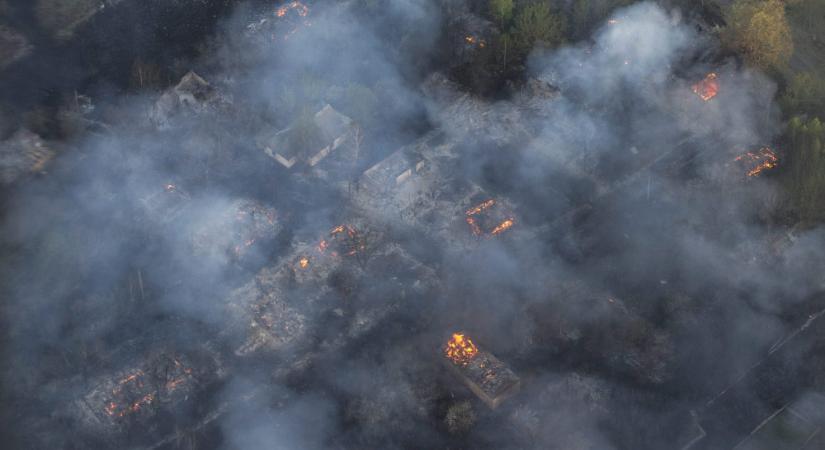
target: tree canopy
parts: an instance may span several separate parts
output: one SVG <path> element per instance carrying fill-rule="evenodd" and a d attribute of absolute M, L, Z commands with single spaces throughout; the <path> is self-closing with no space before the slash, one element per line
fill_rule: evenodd
<path fill-rule="evenodd" d="M 789 25 L 785 15 L 785 4 L 780 0 L 736 0 L 727 11 L 726 16 L 728 26 L 725 35 L 726 42 L 733 49 L 741 53 L 748 63 L 764 69 L 781 67 L 787 64 L 793 52 L 793 42 Z"/>
<path fill-rule="evenodd" d="M 514 20 L 514 43 L 519 50 L 526 52 L 536 45 L 541 45 L 547 47 L 554 47 L 560 44 L 563 40 L 565 29 L 565 23 L 561 17 L 551 12 L 547 3 L 542 2 L 527 5 L 519 11 Z"/>

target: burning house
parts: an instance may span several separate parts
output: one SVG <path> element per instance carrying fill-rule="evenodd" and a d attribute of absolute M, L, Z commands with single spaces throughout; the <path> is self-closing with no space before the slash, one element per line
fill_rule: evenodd
<path fill-rule="evenodd" d="M 350 169 L 353 159 L 356 155 L 360 144 L 360 132 L 358 126 L 348 117 L 340 113 L 328 104 L 306 120 L 298 120 L 287 128 L 270 135 L 264 134 L 258 137 L 257 144 L 265 153 L 287 169 L 291 169 L 296 166 L 303 168 L 320 169 L 319 165 L 323 160 L 326 171 L 345 170 Z"/>
<path fill-rule="evenodd" d="M 749 151 L 739 155 L 733 160 L 742 166 L 745 173 L 748 177 L 758 176 L 766 171 L 774 168 L 778 165 L 779 159 L 774 151 L 767 147 L 763 147 L 755 151 Z"/>
<path fill-rule="evenodd" d="M 309 20 L 310 8 L 304 3 L 297 1 L 291 1 L 280 5 L 271 12 L 258 20 L 246 26 L 246 32 L 247 37 L 264 42 L 274 42 L 288 39 L 302 28 L 311 26 L 312 22 Z"/>
<path fill-rule="evenodd" d="M 719 91 L 719 78 L 717 74 L 712 72 L 706 75 L 704 79 L 692 85 L 691 88 L 696 95 L 704 101 L 706 102 L 716 97 Z"/>
<path fill-rule="evenodd" d="M 228 314 L 234 324 L 227 331 L 239 338 L 235 353 L 239 356 L 268 354 L 291 358 L 292 363 L 300 362 L 320 350 L 314 348 L 319 330 L 313 328 L 320 321 L 331 320 L 343 331 L 334 341 L 325 343 L 326 348 L 339 348 L 370 331 L 410 301 L 422 301 L 431 295 L 437 285 L 436 272 L 418 261 L 398 245 L 384 240 L 382 235 L 360 221 L 352 220 L 332 228 L 315 242 L 298 242 L 279 264 L 261 269 L 254 279 L 232 293 L 227 303 Z"/>
<path fill-rule="evenodd" d="M 520 387 L 520 379 L 507 365 L 488 352 L 479 349 L 469 337 L 462 333 L 454 333 L 442 349 L 445 363 L 451 370 L 469 389 L 492 409 L 497 408 L 503 401 L 517 393 Z"/>
<path fill-rule="evenodd" d="M 480 237 L 483 236 L 489 237 L 498 235 L 510 229 L 515 223 L 515 219 L 513 214 L 506 206 L 502 206 L 502 202 L 492 198 L 486 198 L 465 211 L 465 219 L 473 235 Z"/>
<path fill-rule="evenodd" d="M 204 400 L 213 385 L 224 378 L 227 373 L 217 352 L 212 351 L 205 345 L 196 352 L 185 353 L 172 351 L 153 352 L 140 361 L 93 380 L 90 389 L 70 406 L 69 414 L 79 421 L 82 431 L 105 441 L 127 439 L 137 445 L 151 445 L 146 440 L 148 436 L 163 436 L 174 432 L 174 422 L 159 423 L 157 417 L 174 417 L 175 412 L 191 407 L 194 402 Z M 144 430 L 151 424 L 156 433 L 130 433 L 131 430 Z"/>

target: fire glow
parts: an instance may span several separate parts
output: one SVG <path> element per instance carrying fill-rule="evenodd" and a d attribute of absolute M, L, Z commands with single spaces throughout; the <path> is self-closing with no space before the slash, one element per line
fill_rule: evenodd
<path fill-rule="evenodd" d="M 318 251 L 323 254 L 334 244 L 335 248 L 329 254 L 334 257 L 341 255 L 346 256 L 354 256 L 360 251 L 364 250 L 365 246 L 358 231 L 350 225 L 343 224 L 337 226 L 330 231 L 328 239 L 322 239 L 317 246 Z"/>
<path fill-rule="evenodd" d="M 493 236 L 498 235 L 510 229 L 515 223 L 515 219 L 512 217 L 507 217 L 486 232 L 482 228 L 481 224 L 479 222 L 480 215 L 497 204 L 495 199 L 489 199 L 469 209 L 465 213 L 465 220 L 470 227 L 472 233 L 476 236 L 481 236 L 486 234 L 489 236 Z"/>
<path fill-rule="evenodd" d="M 289 11 L 293 11 L 301 17 L 306 17 L 309 12 L 309 8 L 305 5 L 297 1 L 293 1 L 277 8 L 275 13 L 277 17 L 282 18 L 286 16 Z"/>
<path fill-rule="evenodd" d="M 110 401 L 105 405 L 104 410 L 107 415 L 120 418 L 138 412 L 145 406 L 154 402 L 159 394 L 157 389 L 139 396 L 135 399 L 130 401 L 126 400 L 120 402 Z M 142 390 L 148 384 L 146 380 L 146 373 L 141 370 L 137 371 L 119 380 L 111 392 L 113 398 L 129 397 L 131 393 Z M 173 392 L 190 379 L 192 373 L 192 369 L 186 367 L 176 359 L 173 359 L 174 368 L 181 376 L 170 378 L 162 385 L 167 393 Z"/>
<path fill-rule="evenodd" d="M 454 333 L 451 338 L 444 347 L 444 355 L 455 364 L 460 365 L 465 365 L 471 361 L 478 353 L 478 349 L 472 341 L 462 333 Z"/>
<path fill-rule="evenodd" d="M 755 152 L 750 152 L 740 155 L 735 158 L 735 161 L 742 162 L 749 166 L 747 173 L 747 176 L 752 177 L 760 175 L 763 171 L 775 168 L 778 164 L 778 158 L 774 152 L 768 147 L 764 147 Z"/>
<path fill-rule="evenodd" d="M 485 40 L 476 38 L 476 37 L 471 35 L 467 35 L 464 39 L 466 43 L 473 46 L 478 46 L 479 48 L 483 48 L 487 45 L 486 44 Z"/>
<path fill-rule="evenodd" d="M 706 102 L 712 99 L 718 94 L 719 88 L 718 77 L 716 73 L 709 73 L 703 80 L 693 85 L 692 88 L 693 92 Z"/>

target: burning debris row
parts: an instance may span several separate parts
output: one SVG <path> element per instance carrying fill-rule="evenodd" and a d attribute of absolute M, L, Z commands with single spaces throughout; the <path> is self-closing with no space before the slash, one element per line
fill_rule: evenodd
<path fill-rule="evenodd" d="M 751 177 L 758 176 L 765 171 L 777 167 L 779 159 L 776 154 L 769 147 L 763 147 L 754 152 L 747 152 L 736 157 L 734 161 L 742 163 L 746 168 L 746 176 Z"/>
<path fill-rule="evenodd" d="M 128 435 L 133 444 L 142 445 L 152 444 L 159 436 L 173 432 L 172 423 L 159 423 L 158 418 L 192 408 L 196 402 L 204 402 L 214 390 L 215 384 L 221 382 L 227 374 L 219 353 L 204 345 L 196 351 L 179 352 L 175 351 L 154 351 L 141 360 L 128 366 L 90 381 L 91 389 L 61 412 L 81 422 L 81 433 L 94 433 L 97 438 L 110 443 L 123 442 L 124 435 Z M 142 433 L 133 433 L 140 429 Z"/>

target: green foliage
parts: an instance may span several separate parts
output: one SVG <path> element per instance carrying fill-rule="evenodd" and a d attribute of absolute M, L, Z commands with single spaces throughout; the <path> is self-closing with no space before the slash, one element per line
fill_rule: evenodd
<path fill-rule="evenodd" d="M 732 49 L 742 54 L 748 63 L 764 69 L 779 68 L 786 66 L 793 52 L 793 41 L 789 24 L 785 15 L 785 4 L 780 0 L 736 0 L 726 12 L 725 16 L 728 26 L 724 33 L 723 37 L 727 45 Z"/>
<path fill-rule="evenodd" d="M 788 174 L 787 186 L 794 206 L 801 220 L 808 223 L 821 221 L 825 219 L 825 152 L 822 145 L 825 140 L 825 128 L 819 118 L 807 119 L 796 115 L 788 124 L 788 132 L 789 150 L 787 156 L 787 164 Z"/>
<path fill-rule="evenodd" d="M 513 9 L 513 0 L 490 0 L 489 5 L 490 11 L 492 15 L 502 28 L 512 19 Z"/>
<path fill-rule="evenodd" d="M 818 115 L 825 117 L 825 79 L 813 73 L 808 72 L 805 72 L 794 75 L 780 101 L 784 111 L 787 115 L 800 114 Z"/>
<path fill-rule="evenodd" d="M 514 48 L 523 53 L 529 52 L 534 46 L 540 46 L 552 49 L 562 43 L 566 26 L 564 20 L 558 15 L 552 13 L 547 3 L 541 2 L 527 5 L 515 15 L 513 32 Z"/>
<path fill-rule="evenodd" d="M 592 9 L 591 0 L 575 0 L 572 7 L 571 19 L 574 37 L 584 36 L 591 25 Z"/>

